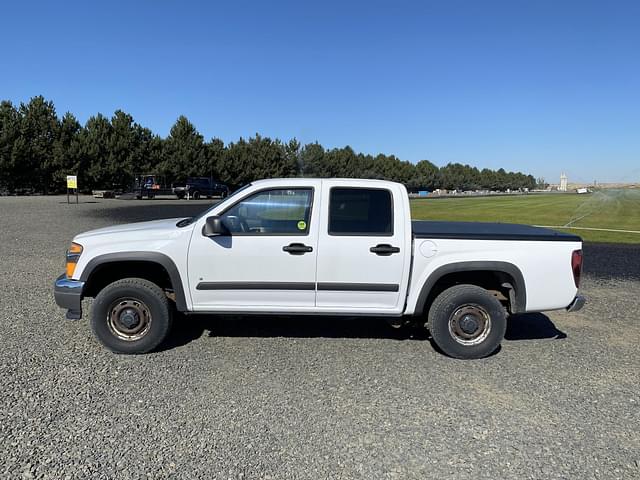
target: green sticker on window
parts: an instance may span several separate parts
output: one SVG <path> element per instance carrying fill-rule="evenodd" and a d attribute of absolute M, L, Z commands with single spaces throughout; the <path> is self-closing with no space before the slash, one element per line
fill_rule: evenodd
<path fill-rule="evenodd" d="M 307 225 L 305 221 L 302 220 L 297 223 L 297 228 L 300 230 L 305 230 Z"/>

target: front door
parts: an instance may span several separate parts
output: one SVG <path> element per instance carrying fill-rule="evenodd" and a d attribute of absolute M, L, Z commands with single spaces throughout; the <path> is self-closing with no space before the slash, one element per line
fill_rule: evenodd
<path fill-rule="evenodd" d="M 312 309 L 315 304 L 315 282 L 317 249 L 318 213 L 314 211 L 314 197 L 319 194 L 320 181 L 309 181 L 309 186 L 272 188 L 252 192 L 219 214 L 231 234 L 217 237 L 204 237 L 197 225 L 192 237 L 188 259 L 189 279 L 195 311 L 248 311 L 299 310 Z"/>
<path fill-rule="evenodd" d="M 404 284 L 408 275 L 406 258 L 410 253 L 406 245 L 405 218 L 404 203 L 396 198 L 395 208 L 393 191 L 386 188 L 353 188 L 339 181 L 325 180 L 323 186 L 321 228 L 319 234 L 319 249 L 316 306 L 321 309 L 352 310 L 359 313 L 375 310 L 380 313 L 396 314 L 402 311 L 404 304 Z"/>

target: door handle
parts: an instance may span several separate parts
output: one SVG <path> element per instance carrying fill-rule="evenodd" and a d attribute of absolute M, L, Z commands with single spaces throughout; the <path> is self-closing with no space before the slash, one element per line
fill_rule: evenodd
<path fill-rule="evenodd" d="M 309 252 L 313 252 L 313 247 L 305 245 L 301 243 L 292 243 L 282 247 L 282 250 L 292 255 L 302 255 Z"/>
<path fill-rule="evenodd" d="M 388 256 L 392 254 L 401 252 L 399 247 L 392 246 L 388 244 L 379 244 L 370 248 L 370 252 L 374 253 L 380 256 Z"/>

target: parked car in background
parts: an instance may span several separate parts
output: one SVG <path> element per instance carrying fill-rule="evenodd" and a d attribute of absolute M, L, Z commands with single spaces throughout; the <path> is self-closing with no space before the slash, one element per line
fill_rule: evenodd
<path fill-rule="evenodd" d="M 189 177 L 184 185 L 178 185 L 173 187 L 173 192 L 179 199 L 188 198 L 198 199 L 203 196 L 209 198 L 216 196 L 217 197 L 225 198 L 229 192 L 229 188 L 224 184 L 212 178 L 206 177 Z"/>

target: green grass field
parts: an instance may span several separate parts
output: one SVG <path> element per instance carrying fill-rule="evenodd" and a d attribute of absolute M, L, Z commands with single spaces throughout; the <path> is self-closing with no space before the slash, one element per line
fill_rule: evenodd
<path fill-rule="evenodd" d="M 548 226 L 563 226 L 569 224 L 575 227 L 582 227 L 640 231 L 640 190 L 627 189 L 623 190 L 605 190 L 586 195 L 568 194 L 535 194 L 518 196 L 414 199 L 411 202 L 412 218 L 418 220 L 483 221 L 492 222 L 515 223 Z M 640 243 L 640 233 L 627 233 L 572 229 L 559 229 L 577 234 L 589 242 Z"/>

